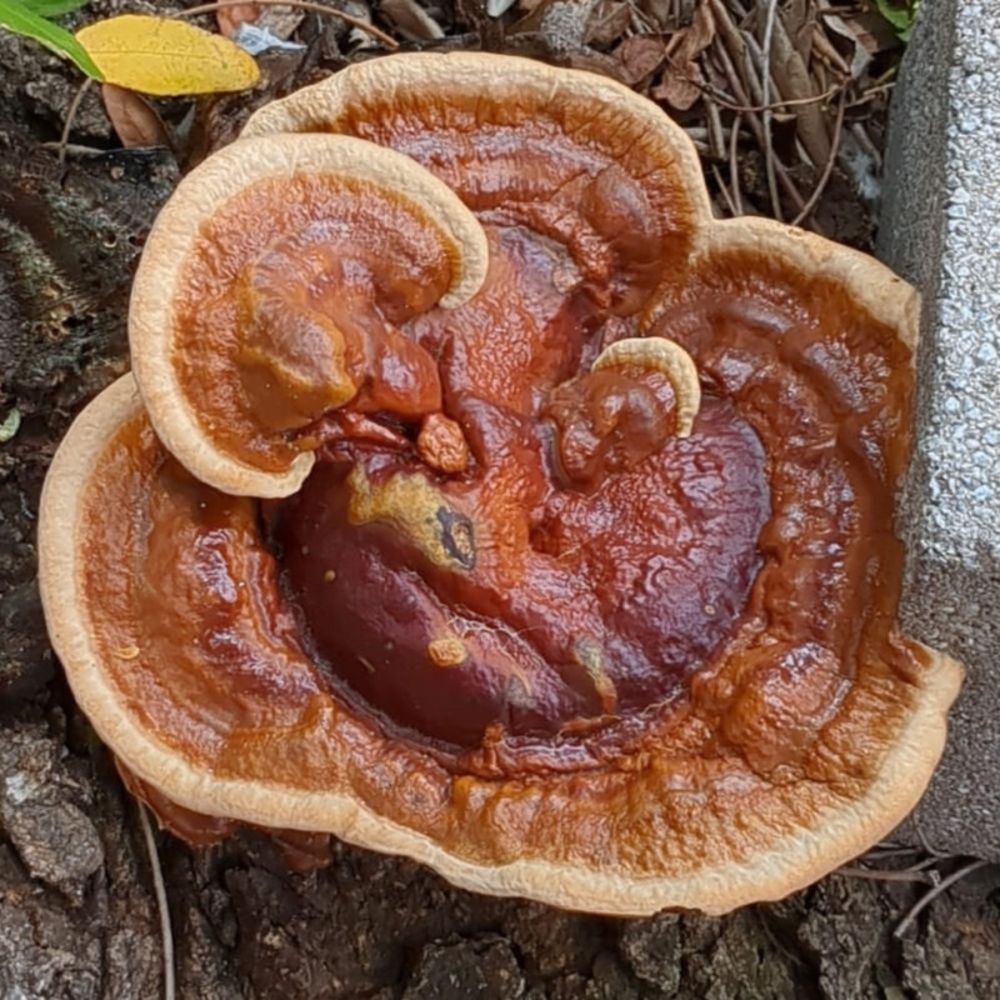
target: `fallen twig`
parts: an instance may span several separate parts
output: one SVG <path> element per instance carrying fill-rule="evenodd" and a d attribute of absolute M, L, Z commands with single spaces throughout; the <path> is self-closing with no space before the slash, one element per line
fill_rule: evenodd
<path fill-rule="evenodd" d="M 851 126 L 850 130 L 855 139 L 867 155 L 871 157 L 878 170 L 882 169 L 883 160 L 881 152 L 877 149 L 867 132 L 863 122 L 854 122 Z"/>
<path fill-rule="evenodd" d="M 848 107 L 854 108 L 868 103 L 880 94 L 888 92 L 895 87 L 895 81 L 886 82 L 872 87 L 863 92 L 858 99 L 852 102 Z"/>
<path fill-rule="evenodd" d="M 742 213 L 738 211 L 736 206 L 732 199 L 728 186 L 725 184 L 720 171 L 716 163 L 711 163 L 710 167 L 712 174 L 715 179 L 720 192 L 726 203 L 730 216 L 734 217 Z"/>
<path fill-rule="evenodd" d="M 817 19 L 813 30 L 812 45 L 813 51 L 817 58 L 837 73 L 846 77 L 850 78 L 850 67 L 829 40 Z"/>
<path fill-rule="evenodd" d="M 784 218 L 777 190 L 775 167 L 775 158 L 772 145 L 771 124 L 772 113 L 769 109 L 763 111 L 762 121 L 764 137 L 765 167 L 773 214 L 778 221 L 784 221 Z M 768 0 L 762 46 L 762 55 L 763 59 L 761 77 L 763 100 L 766 105 L 771 103 L 771 50 L 773 42 L 774 25 L 777 9 L 777 0 Z"/>
<path fill-rule="evenodd" d="M 68 108 L 58 147 L 58 164 L 60 171 L 64 168 L 70 132 L 81 103 L 94 81 L 89 76 L 81 83 Z"/>
<path fill-rule="evenodd" d="M 921 871 L 939 864 L 942 860 L 942 856 L 931 856 L 923 859 L 912 865 L 909 866 L 904 870 L 912 872 Z M 935 881 L 939 880 L 935 872 Z"/>
<path fill-rule="evenodd" d="M 919 813 L 914 816 L 914 825 L 917 836 L 923 848 L 927 854 L 940 858 L 949 857 L 948 852 L 942 850 L 932 845 L 922 828 Z"/>
<path fill-rule="evenodd" d="M 816 186 L 806 203 L 792 222 L 793 226 L 799 225 L 810 215 L 818 202 L 830 178 L 838 153 L 843 125 L 846 102 L 845 92 L 842 92 L 834 128 L 834 132 L 828 157 L 822 173 Z"/>
<path fill-rule="evenodd" d="M 724 161 L 726 154 L 726 145 L 718 106 L 709 100 L 706 104 L 708 143 L 712 158 L 719 161 Z"/>
<path fill-rule="evenodd" d="M 819 94 L 806 98 L 780 99 L 769 104 L 748 105 L 732 102 L 713 87 L 693 80 L 689 81 L 726 109 L 742 113 L 758 113 L 766 111 L 781 111 L 786 108 L 825 102 L 841 93 L 845 88 L 841 85 L 834 86 Z"/>
<path fill-rule="evenodd" d="M 730 183 L 732 190 L 732 198 L 735 208 L 735 214 L 742 215 L 743 209 L 739 177 L 738 160 L 738 136 L 742 123 L 742 114 L 737 113 L 731 126 L 729 155 L 730 175 Z"/>
<path fill-rule="evenodd" d="M 947 889 L 976 870 L 990 864 L 987 860 L 981 859 L 969 863 L 943 879 L 926 892 L 913 906 L 896 927 L 893 933 L 894 939 L 900 939 L 919 915 L 930 903 Z"/>
<path fill-rule="evenodd" d="M 724 46 L 718 46 L 715 50 L 730 86 L 737 99 L 745 104 L 750 104 L 747 95 L 737 74 L 729 54 Z M 798 210 L 804 206 L 805 201 L 780 161 L 775 161 L 775 169 L 778 179 Z M 754 113 L 746 113 L 747 121 L 758 143 L 763 147 L 764 140 L 763 127 L 759 116 Z"/>
<path fill-rule="evenodd" d="M 759 43 L 752 33 L 744 29 L 739 29 L 737 33 L 742 45 L 741 51 L 743 62 L 743 77 L 747 82 L 755 104 L 765 105 L 769 102 L 765 98 L 765 89 L 762 85 L 763 59 L 761 48 Z"/>
<path fill-rule="evenodd" d="M 929 873 L 922 871 L 865 868 L 857 866 L 844 866 L 837 869 L 835 873 L 843 876 L 878 881 L 904 882 L 909 883 L 917 882 L 930 885 L 935 885 L 939 882 Z"/>
<path fill-rule="evenodd" d="M 176 991 L 175 986 L 174 945 L 167 897 L 156 843 L 146 807 L 142 802 L 137 802 L 139 815 L 149 859 L 151 869 L 154 891 L 160 918 L 163 959 L 164 985 L 164 1000 L 175 1000 Z"/>

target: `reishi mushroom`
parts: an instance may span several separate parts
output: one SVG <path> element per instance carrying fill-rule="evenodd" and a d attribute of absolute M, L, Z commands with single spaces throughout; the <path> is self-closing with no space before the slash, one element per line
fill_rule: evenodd
<path fill-rule="evenodd" d="M 133 369 L 83 410 L 58 452 L 44 487 L 39 532 L 40 576 L 48 627 L 79 704 L 162 823 L 195 843 L 225 835 L 238 823 L 323 834 L 423 861 L 459 886 L 595 912 L 638 915 L 678 906 L 718 913 L 752 901 L 778 898 L 813 881 L 889 832 L 917 802 L 939 757 L 962 668 L 897 631 L 903 551 L 894 534 L 893 497 L 908 462 L 918 295 L 875 260 L 800 231 L 758 219 L 713 220 L 696 156 L 684 133 L 652 104 L 604 78 L 499 55 L 419 53 L 363 62 L 256 112 L 239 139 L 187 175 L 158 218 L 142 257 L 129 313 Z"/>

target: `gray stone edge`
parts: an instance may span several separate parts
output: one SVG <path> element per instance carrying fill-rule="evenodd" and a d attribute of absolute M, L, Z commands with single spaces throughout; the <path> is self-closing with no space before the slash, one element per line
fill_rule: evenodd
<path fill-rule="evenodd" d="M 1000 4 L 995 0 L 925 0 L 893 99 L 878 250 L 887 263 L 920 288 L 924 295 L 916 417 L 917 444 L 910 476 L 901 497 L 899 527 L 909 552 L 902 610 L 903 627 L 912 635 L 959 658 L 968 668 L 968 680 L 953 714 L 948 750 L 926 796 L 903 832 L 912 839 L 919 832 L 939 849 L 1000 859 L 1000 353 L 1000 34 Z"/>

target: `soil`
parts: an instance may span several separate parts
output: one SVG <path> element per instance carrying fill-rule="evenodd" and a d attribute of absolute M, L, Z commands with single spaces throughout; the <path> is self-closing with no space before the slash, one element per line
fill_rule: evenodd
<path fill-rule="evenodd" d="M 71 69 L 42 49 L 0 31 L 0 296 L 0 426 L 16 408 L 21 426 L 0 448 L 0 999 L 126 1000 L 164 995 L 163 946 L 152 872 L 136 807 L 123 790 L 109 758 L 75 707 L 46 639 L 35 578 L 34 519 L 45 469 L 70 419 L 88 399 L 127 367 L 125 321 L 131 275 L 151 220 L 179 177 L 179 166 L 167 150 L 120 149 L 94 92 L 82 103 L 64 170 L 52 148 L 78 83 Z M 303 875 L 290 874 L 276 848 L 262 837 L 246 833 L 212 850 L 194 851 L 166 835 L 156 835 L 176 947 L 177 996 L 202 1000 L 358 998 L 413 1000 L 631 998 L 956 998 L 1000 998 L 1000 873 L 984 866 L 935 899 L 897 940 L 892 931 L 928 885 L 839 874 L 787 900 L 714 919 L 686 912 L 632 922 L 573 915 L 522 901 L 491 899 L 459 891 L 413 863 L 339 845 L 329 868 Z M 872 234 L 870 211 L 845 178 L 835 175 L 817 213 L 841 239 L 866 247 Z M 211 145 L 230 136 L 253 102 L 244 97 L 201 106 L 196 124 Z M 341 65 L 334 35 L 320 37 L 293 78 L 278 61 L 269 71 L 286 85 Z M 748 179 L 762 168 L 749 153 L 742 164 Z M 91 5 L 90 16 L 114 9 L 109 0 Z M 179 121 L 187 107 L 167 107 Z"/>

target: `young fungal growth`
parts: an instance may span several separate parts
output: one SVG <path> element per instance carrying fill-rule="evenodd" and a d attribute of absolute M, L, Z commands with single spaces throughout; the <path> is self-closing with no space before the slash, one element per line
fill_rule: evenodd
<path fill-rule="evenodd" d="M 257 112 L 240 138 L 185 177 L 149 235 L 129 311 L 133 369 L 82 412 L 55 458 L 43 493 L 39 541 L 41 585 L 49 629 L 79 703 L 160 822 L 195 844 L 226 835 L 239 823 L 266 827 L 314 864 L 318 833 L 421 860 L 460 886 L 604 913 L 637 914 L 681 906 L 716 913 L 802 887 L 883 837 L 919 799 L 943 747 L 946 713 L 962 679 L 959 665 L 901 635 L 895 623 L 904 555 L 894 533 L 893 495 L 909 460 L 916 294 L 874 260 L 796 230 L 755 219 L 713 221 L 696 157 L 685 135 L 652 104 L 604 78 L 502 56 L 417 54 L 368 60 Z"/>
<path fill-rule="evenodd" d="M 641 370 L 659 372 L 667 379 L 674 393 L 676 417 L 675 433 L 680 438 L 689 437 L 700 405 L 701 391 L 697 370 L 691 357 L 682 347 L 663 337 L 650 336 L 622 340 L 611 343 L 594 362 L 591 371 L 598 371 L 633 366 Z"/>

